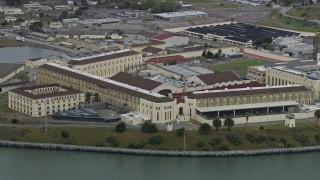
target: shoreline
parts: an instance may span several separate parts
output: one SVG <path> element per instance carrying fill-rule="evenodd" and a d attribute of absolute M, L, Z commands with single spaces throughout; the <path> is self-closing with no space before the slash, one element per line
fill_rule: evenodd
<path fill-rule="evenodd" d="M 104 153 L 113 154 L 134 155 L 151 156 L 156 156 L 173 157 L 171 156 L 180 157 L 239 157 L 254 156 L 269 155 L 286 154 L 297 153 L 316 152 L 320 152 L 320 145 L 316 146 L 306 146 L 290 148 L 276 148 L 253 150 L 243 150 L 221 151 L 176 151 L 154 150 L 136 149 L 120 148 L 104 147 L 88 146 L 74 145 L 56 144 L 40 143 L 24 142 L 10 141 L 0 140 L 0 147 L 9 147 L 20 148 L 35 149 L 58 150 L 67 151 L 90 152 Z"/>

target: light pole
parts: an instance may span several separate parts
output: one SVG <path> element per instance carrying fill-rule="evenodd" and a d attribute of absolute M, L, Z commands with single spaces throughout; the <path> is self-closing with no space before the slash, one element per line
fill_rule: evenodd
<path fill-rule="evenodd" d="M 47 116 L 47 94 L 45 91 L 45 131 L 49 130 L 48 129 Z"/>
<path fill-rule="evenodd" d="M 186 129 L 184 132 L 183 144 L 184 142 L 184 151 L 186 151 Z"/>

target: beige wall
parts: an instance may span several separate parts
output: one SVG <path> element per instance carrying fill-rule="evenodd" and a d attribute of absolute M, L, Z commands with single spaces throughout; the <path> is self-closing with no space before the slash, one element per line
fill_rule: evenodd
<path fill-rule="evenodd" d="M 308 89 L 312 90 L 314 94 L 313 95 L 315 99 L 319 99 L 320 95 L 320 80 L 314 80 L 310 79 L 305 76 L 296 75 L 294 74 L 283 71 L 277 70 L 272 68 L 268 68 L 270 69 L 267 69 L 266 78 L 266 83 L 269 85 L 275 86 L 291 84 L 298 84 L 306 86 Z"/>
<path fill-rule="evenodd" d="M 6 76 L 2 78 L 0 78 L 0 83 L 2 83 L 6 81 L 7 81 L 12 78 L 16 75 L 23 71 L 24 71 L 25 67 L 26 66 L 23 66 L 19 68 Z"/>
<path fill-rule="evenodd" d="M 92 74 L 103 77 L 109 77 L 114 75 L 120 72 L 122 72 L 130 70 L 137 70 L 144 62 L 141 54 L 137 54 L 129 56 L 125 57 L 117 58 L 111 60 L 107 60 L 99 62 L 82 65 L 73 65 L 73 68 L 76 69 Z"/>
<path fill-rule="evenodd" d="M 261 71 L 254 67 L 248 67 L 247 76 L 249 79 L 254 80 L 260 83 L 261 84 L 266 84 L 266 71 Z"/>
<path fill-rule="evenodd" d="M 46 110 L 48 115 L 52 115 L 55 112 L 63 111 L 72 109 L 73 108 L 77 108 L 82 105 L 83 105 L 84 101 L 84 93 L 62 96 L 52 97 L 40 99 L 33 99 L 14 93 L 9 91 L 8 102 L 8 107 L 12 109 L 31 116 L 34 117 L 41 117 L 46 115 Z M 47 106 L 45 102 L 49 102 L 47 104 Z"/>

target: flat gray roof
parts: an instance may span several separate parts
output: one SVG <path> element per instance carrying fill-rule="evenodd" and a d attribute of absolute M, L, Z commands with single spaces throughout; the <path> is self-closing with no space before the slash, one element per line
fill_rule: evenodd
<path fill-rule="evenodd" d="M 181 12 L 174 12 L 162 13 L 154 14 L 154 16 L 159 16 L 165 18 L 183 17 L 187 16 L 202 15 L 207 15 L 207 13 L 200 11 L 183 11 Z"/>
<path fill-rule="evenodd" d="M 14 71 L 18 69 L 23 66 L 25 65 L 21 64 L 7 63 L 0 63 L 0 78 L 4 78 L 5 77 Z"/>
<path fill-rule="evenodd" d="M 195 75 L 199 75 L 201 74 L 193 71 L 180 66 L 174 65 L 170 65 L 168 66 L 162 66 L 162 68 L 172 72 L 176 74 L 177 74 L 181 75 L 185 77 L 189 77 Z"/>
<path fill-rule="evenodd" d="M 202 112 L 206 112 L 223 111 L 235 110 L 248 109 L 265 108 L 269 107 L 273 107 L 290 106 L 297 106 L 300 104 L 294 101 L 281 101 L 279 102 L 273 102 L 263 103 L 245 104 L 236 105 L 220 106 L 208 107 L 196 108 L 198 111 Z"/>

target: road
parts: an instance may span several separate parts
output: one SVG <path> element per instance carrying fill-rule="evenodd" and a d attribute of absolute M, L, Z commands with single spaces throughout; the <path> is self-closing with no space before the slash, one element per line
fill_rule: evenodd
<path fill-rule="evenodd" d="M 49 122 L 48 127 L 61 127 L 82 128 L 115 128 L 116 124 L 117 123 L 109 123 L 111 124 L 103 123 L 99 123 L 95 122 L 93 123 L 87 122 L 65 121 L 57 121 L 53 123 Z M 34 123 L 8 124 L 0 123 L 0 127 L 44 127 L 46 123 L 42 122 L 36 122 Z M 173 129 L 175 130 L 183 127 L 188 130 L 198 130 L 199 126 L 194 124 L 190 122 L 185 122 L 183 123 L 174 123 L 173 125 Z M 247 127 L 252 127 L 269 126 L 274 125 L 281 124 L 285 125 L 283 120 L 279 121 L 273 121 L 260 123 L 248 123 Z M 296 123 L 303 122 L 315 122 L 317 118 L 305 118 L 307 119 L 302 119 L 296 120 Z M 166 125 L 162 124 L 157 124 L 158 128 L 161 130 L 166 130 Z M 141 127 L 140 125 L 137 125 L 133 126 L 127 126 L 128 129 L 140 129 Z M 240 128 L 245 126 L 245 124 L 237 124 L 233 127 Z M 222 126 L 221 129 L 225 129 L 227 127 Z M 249 121 L 250 122 L 250 118 Z"/>
<path fill-rule="evenodd" d="M 292 16 L 286 13 L 289 11 L 294 7 L 284 7 L 282 6 L 280 10 L 280 11 L 282 14 L 282 15 L 287 17 L 296 19 L 301 20 L 305 20 L 304 18 L 296 17 L 297 16 Z M 320 20 L 308 20 L 306 21 L 318 23 L 320 26 Z"/>
<path fill-rule="evenodd" d="M 68 48 L 54 44 L 51 42 L 46 42 L 37 40 L 24 37 L 26 41 L 27 42 L 37 44 L 43 46 L 45 46 L 52 49 L 62 51 L 68 53 L 79 53 L 80 51 L 73 49 Z M 9 39 L 15 39 L 17 35 L 16 33 L 8 29 L 4 30 L 0 30 L 1 33 L 5 33 Z"/>

